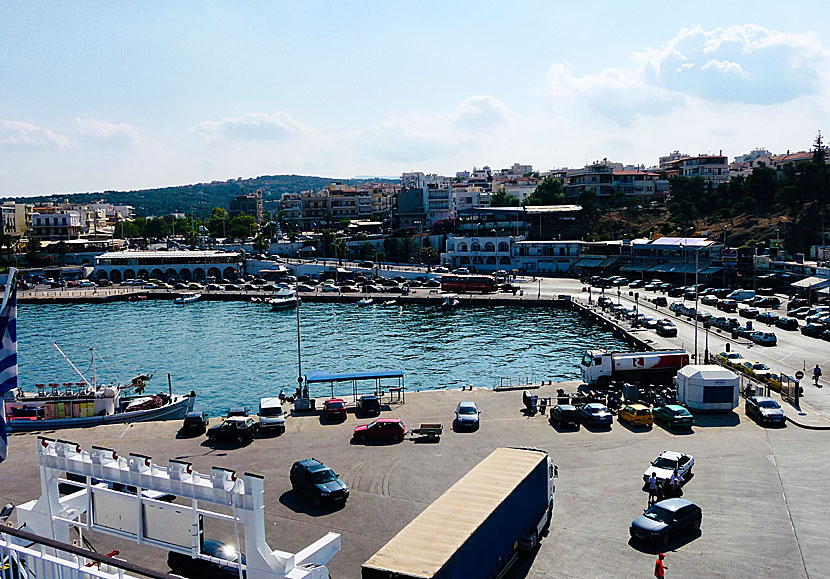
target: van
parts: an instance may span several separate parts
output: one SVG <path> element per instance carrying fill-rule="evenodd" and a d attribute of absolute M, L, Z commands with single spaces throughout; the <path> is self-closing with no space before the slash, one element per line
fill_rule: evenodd
<path fill-rule="evenodd" d="M 742 290 L 736 290 L 728 295 L 728 299 L 734 300 L 738 302 L 753 299 L 757 296 L 754 290 Z"/>
<path fill-rule="evenodd" d="M 271 432 L 281 434 L 285 432 L 285 417 L 280 398 L 276 397 L 269 397 L 260 399 L 259 416 L 259 430 L 263 432 Z"/>

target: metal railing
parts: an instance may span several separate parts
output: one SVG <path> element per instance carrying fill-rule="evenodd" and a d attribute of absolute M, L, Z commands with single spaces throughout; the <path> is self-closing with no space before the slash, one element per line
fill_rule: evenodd
<path fill-rule="evenodd" d="M 0 578 L 5 579 L 33 579 L 37 578 L 86 579 L 136 579 L 140 578 L 161 579 L 170 579 L 167 574 L 75 546 L 67 544 L 8 526 L 1 526 L 0 531 Z"/>

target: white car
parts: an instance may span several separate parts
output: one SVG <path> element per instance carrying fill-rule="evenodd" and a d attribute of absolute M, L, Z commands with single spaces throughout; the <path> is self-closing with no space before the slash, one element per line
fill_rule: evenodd
<path fill-rule="evenodd" d="M 285 433 L 285 416 L 282 406 L 282 402 L 279 397 L 267 397 L 260 400 L 259 418 L 258 429 L 264 432 L 272 431 L 278 433 Z"/>
<path fill-rule="evenodd" d="M 663 451 L 651 464 L 651 466 L 644 471 L 643 478 L 646 482 L 654 472 L 658 481 L 669 481 L 676 467 L 680 475 L 687 481 L 694 464 L 694 458 L 690 455 L 672 451 Z"/>
<path fill-rule="evenodd" d="M 95 283 L 89 280 L 83 280 L 78 283 L 79 287 L 95 287 Z"/>
<path fill-rule="evenodd" d="M 339 292 L 340 288 L 334 284 L 329 282 L 325 282 L 321 287 L 322 292 Z"/>

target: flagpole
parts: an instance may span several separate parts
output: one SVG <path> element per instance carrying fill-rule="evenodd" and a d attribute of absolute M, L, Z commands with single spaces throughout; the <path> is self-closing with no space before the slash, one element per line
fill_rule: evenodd
<path fill-rule="evenodd" d="M 0 393 L 0 462 L 4 461 L 7 455 L 8 448 L 6 422 L 5 401 L 5 392 Z M 5 315 L 9 298 L 12 293 L 12 287 L 17 269 L 13 267 L 10 267 L 6 282 L 2 305 L 0 305 L 0 315 Z M 1 341 L 3 336 L 0 336 Z"/>

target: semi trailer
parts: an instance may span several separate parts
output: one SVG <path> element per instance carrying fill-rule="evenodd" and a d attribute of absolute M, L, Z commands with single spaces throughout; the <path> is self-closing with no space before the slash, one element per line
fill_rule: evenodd
<path fill-rule="evenodd" d="M 653 384 L 661 384 L 670 385 L 680 369 L 689 363 L 689 355 L 684 349 L 676 350 L 658 350 L 646 352 L 610 352 L 606 350 L 589 350 L 585 352 L 581 364 L 582 379 L 586 384 L 604 387 L 613 382 L 628 382 L 646 385 Z"/>
<path fill-rule="evenodd" d="M 517 559 L 520 552 L 534 549 L 548 527 L 553 513 L 555 490 L 554 480 L 558 475 L 558 469 L 546 451 L 529 448 L 500 448 L 495 450 L 430 505 L 361 566 L 362 579 L 451 579 L 463 577 L 502 577 Z"/>

